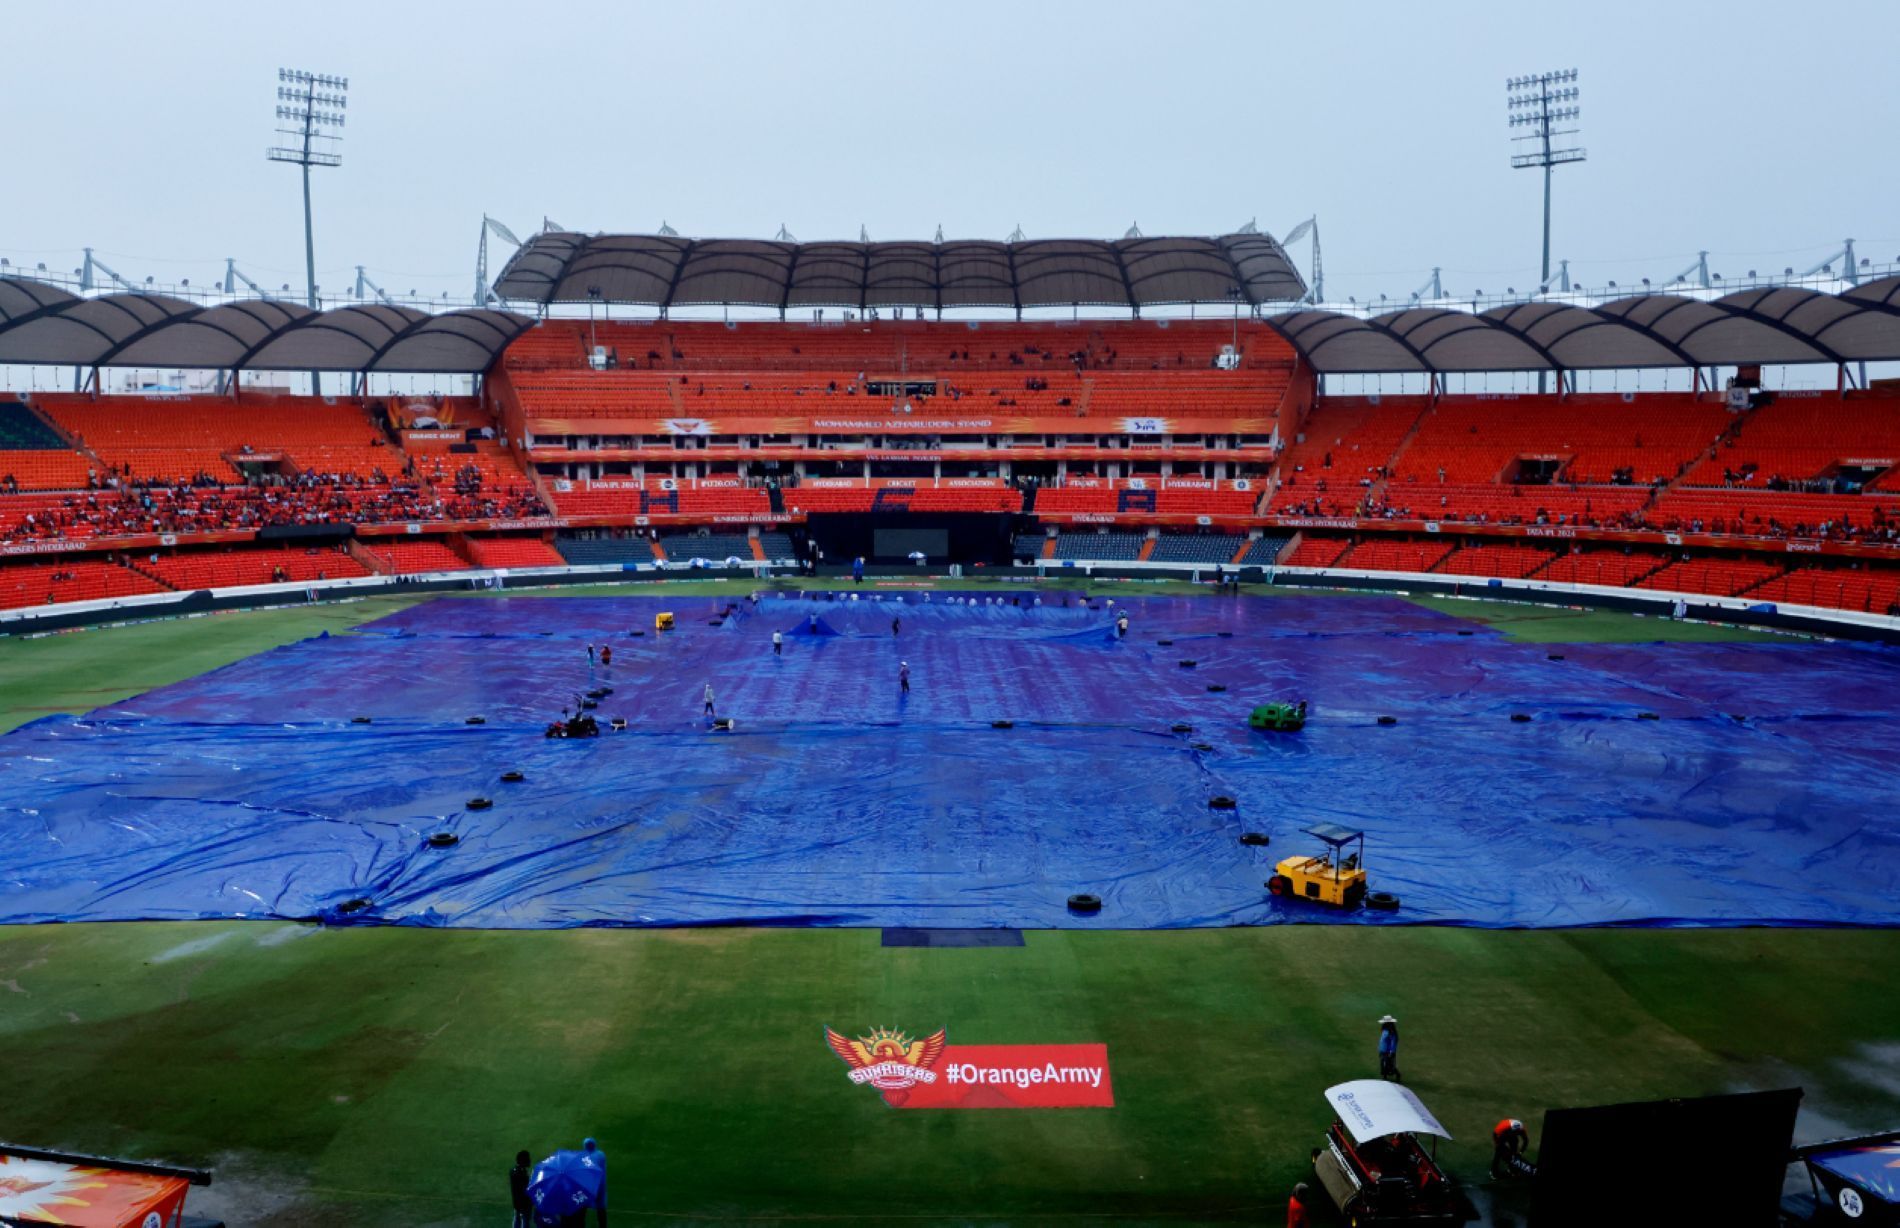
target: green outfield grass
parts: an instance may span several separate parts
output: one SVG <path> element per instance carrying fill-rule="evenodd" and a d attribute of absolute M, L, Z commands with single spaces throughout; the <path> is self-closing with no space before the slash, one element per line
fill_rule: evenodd
<path fill-rule="evenodd" d="M 38 1143 L 215 1165 L 253 1213 L 276 1189 L 289 1206 L 266 1224 L 501 1224 L 508 1157 L 598 1136 L 611 1155 L 616 1215 L 664 1222 L 716 1219 L 1189 1222 L 1266 1220 L 1297 1179 L 1329 1116 L 1319 1094 L 1328 1083 L 1373 1073 L 1377 1017 L 1402 1018 L 1406 1077 L 1459 1138 L 1442 1155 L 1465 1180 L 1483 1180 L 1491 1121 L 1552 1106 L 1802 1084 L 1831 1129 L 1891 1125 L 1899 1116 L 1900 935 L 1876 931 L 1488 931 L 1295 927 L 1227 931 L 1030 933 L 1023 949 L 882 949 L 877 931 L 327 931 L 265 922 L 20 927 L 0 932 L 0 1037 L 10 1054 L 7 1131 Z M 823 1027 L 948 1029 L 952 1043 L 1105 1041 L 1118 1106 L 1070 1111 L 895 1112 L 849 1081 L 820 1036 Z"/>
<path fill-rule="evenodd" d="M 1377 1017 L 1401 1017 L 1406 1077 L 1458 1138 L 1442 1155 L 1483 1200 L 1489 1124 L 1503 1114 L 1537 1122 L 1545 1107 L 1800 1084 L 1808 1090 L 1806 1130 L 1817 1135 L 1900 1125 L 1900 932 L 1807 930 L 1501 931 L 1307 926 L 1160 932 L 1032 932 L 1021 949 L 882 949 L 877 930 L 448 931 L 198 922 L 0 928 L 0 1038 L 9 1056 L 0 1130 L 19 1143 L 212 1165 L 218 1182 L 192 1201 L 248 1227 L 505 1224 L 505 1171 L 518 1147 L 541 1154 L 592 1133 L 610 1151 L 617 1222 L 1273 1223 L 1329 1117 L 1319 1092 L 1331 1082 L 1373 1074 Z M 0 643 L 0 718 L 9 727 L 54 711 L 82 711 L 325 629 L 337 634 L 426 596 L 150 623 Z M 895 1112 L 855 1085 L 822 1041 L 822 1026 L 949 1031 L 951 1043 L 1106 1042 L 1117 1107 L 1043 1112 Z M 1425 603 L 1531 641 L 1755 637 L 1755 633 L 1615 615 L 1432 599 Z M 737 594 L 750 584 L 667 588 Z M 638 585 L 580 591 L 652 593 Z"/>

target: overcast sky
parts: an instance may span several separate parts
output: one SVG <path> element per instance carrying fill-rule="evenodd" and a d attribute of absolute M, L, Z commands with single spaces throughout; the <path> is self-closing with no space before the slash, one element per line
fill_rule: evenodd
<path fill-rule="evenodd" d="M 686 235 L 856 238 L 861 223 L 874 239 L 1006 236 L 1018 223 L 1030 237 L 1226 232 L 1252 218 L 1275 236 L 1318 214 L 1331 298 L 1409 295 L 1440 264 L 1449 292 L 1526 290 L 1537 282 L 1541 176 L 1509 168 L 1505 78 L 1524 72 L 1579 67 L 1587 163 L 1557 171 L 1554 250 L 1586 284 L 1668 278 L 1707 247 L 1717 273 L 1811 265 L 1850 234 L 1875 263 L 1900 259 L 1899 91 L 1883 67 L 1900 41 L 1900 3 L 1597 3 L 1264 5 L 1063 3 L 703 4 L 271 3 L 9 3 L 5 7 L 8 187 L 0 196 L 0 255 L 70 270 L 86 244 L 128 278 L 211 282 L 232 255 L 261 282 L 302 286 L 301 201 L 295 168 L 267 162 L 279 65 L 349 76 L 351 84 L 343 167 L 316 172 L 318 280 L 334 291 L 363 263 L 388 291 L 471 294 L 477 230 L 485 211 L 524 235 L 550 217 L 573 230 L 652 231 L 664 219 Z"/>

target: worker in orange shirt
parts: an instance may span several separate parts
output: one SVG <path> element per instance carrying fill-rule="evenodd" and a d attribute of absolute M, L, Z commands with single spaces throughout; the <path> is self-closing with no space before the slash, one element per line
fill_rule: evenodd
<path fill-rule="evenodd" d="M 1309 1187 L 1304 1183 L 1297 1183 L 1288 1201 L 1286 1222 L 1287 1228 L 1308 1228 L 1309 1222 L 1305 1205 L 1310 1196 Z"/>

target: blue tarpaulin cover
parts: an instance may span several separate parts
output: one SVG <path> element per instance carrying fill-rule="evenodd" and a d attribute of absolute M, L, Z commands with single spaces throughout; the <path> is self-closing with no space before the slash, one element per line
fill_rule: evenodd
<path fill-rule="evenodd" d="M 81 717 L 49 716 L 0 739 L 0 921 L 245 917 L 476 927 L 751 924 L 922 927 L 1179 927 L 1300 922 L 1538 926 L 1617 924 L 1894 924 L 1900 916 L 1900 821 L 1892 799 L 1900 750 L 1900 655 L 1887 648 L 1815 642 L 1605 645 L 1527 645 L 1395 598 L 1372 597 L 1037 599 L 866 591 L 861 598 L 784 594 L 736 603 L 706 598 L 440 598 L 346 634 L 297 642 Z M 1370 886 L 1402 897 L 1398 913 L 1342 913 L 1269 897 L 1262 885 L 1279 857 L 1319 849 L 1301 830 L 1322 822 L 1365 830 Z M 542 728 L 583 692 L 601 687 L 599 739 L 547 740 Z M 1254 705 L 1301 698 L 1312 704 L 1303 733 L 1249 730 Z M 709 732 L 701 697 L 708 683 L 732 732 Z M 1078 891 L 1102 897 L 1099 914 L 1071 914 L 1065 900 Z M 613 646 L 613 665 L 589 664 L 588 644 Z M 679 614 L 677 631 L 652 630 L 659 609 Z M 1271 847 L 1241 845 L 1242 832 L 1269 833 Z M 909 662 L 913 691 L 899 695 L 899 662 Z"/>

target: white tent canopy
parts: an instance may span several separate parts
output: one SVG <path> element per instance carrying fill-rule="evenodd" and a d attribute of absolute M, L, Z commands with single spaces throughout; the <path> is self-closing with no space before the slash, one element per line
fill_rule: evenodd
<path fill-rule="evenodd" d="M 43 282 L 0 278 L 0 363 L 94 367 L 174 367 L 187 369 L 312 370 L 361 372 L 479 373 L 491 366 L 508 343 L 534 322 L 526 316 L 484 308 L 434 313 L 384 304 L 368 304 L 318 311 L 287 300 L 260 299 L 205 306 L 166 296 L 126 293 L 82 297 Z"/>
<path fill-rule="evenodd" d="M 1476 312 L 1447 307 L 1418 306 L 1368 317 L 1317 308 L 1263 317 L 1322 374 L 1424 373 L 1708 367 L 1744 364 L 1839 364 L 1900 359 L 1900 278 L 1884 278 L 1833 295 L 1794 287 L 1755 288 L 1709 300 L 1673 294 L 1642 295 L 1588 306 L 1542 299 Z"/>
<path fill-rule="evenodd" d="M 1307 289 L 1278 242 L 1264 233 L 1239 233 L 1215 237 L 1130 237 L 1119 240 L 1057 239 L 1016 241 L 814 242 L 744 239 L 691 239 L 673 235 L 588 235 L 570 232 L 536 234 L 512 257 L 493 287 L 504 299 L 542 303 L 603 301 L 661 306 L 738 305 L 774 308 L 839 307 L 1019 308 L 1084 306 L 1139 307 L 1194 303 L 1257 304 L 1298 300 Z"/>
<path fill-rule="evenodd" d="M 1452 1137 L 1411 1090 L 1401 1084 L 1375 1079 L 1365 1079 L 1339 1084 L 1327 1089 L 1324 1096 L 1357 1144 L 1399 1133 L 1424 1134 L 1448 1139 Z"/>

